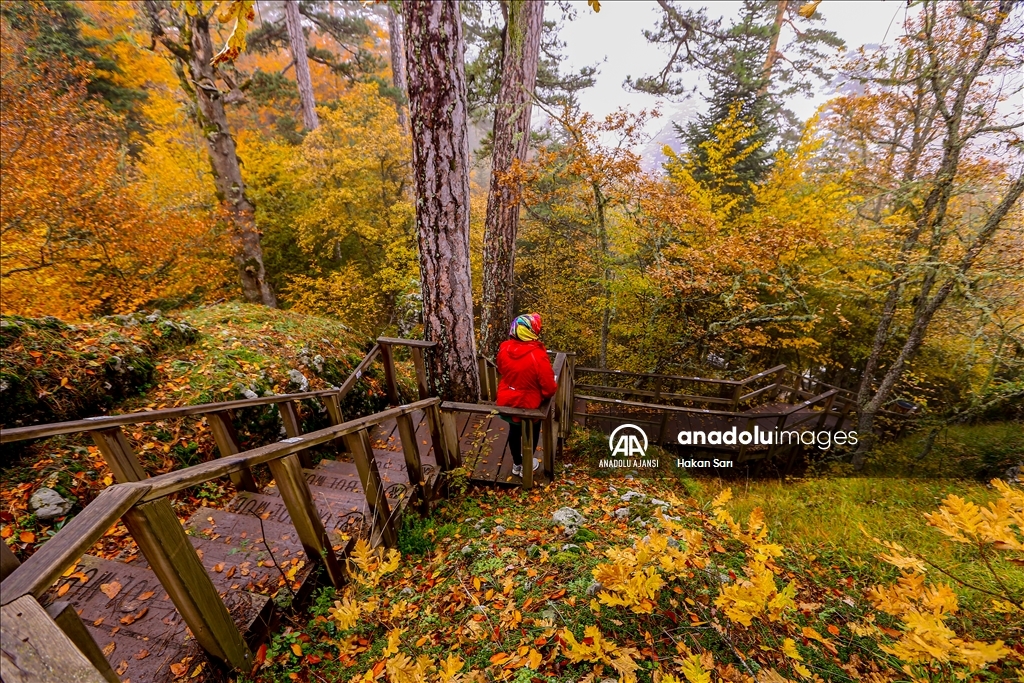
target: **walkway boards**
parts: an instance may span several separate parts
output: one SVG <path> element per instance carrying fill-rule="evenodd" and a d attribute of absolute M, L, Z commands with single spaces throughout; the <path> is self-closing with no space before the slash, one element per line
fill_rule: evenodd
<path fill-rule="evenodd" d="M 201 666 L 197 682 L 212 665 L 195 641 L 188 634 L 186 625 L 143 556 L 137 555 L 129 562 L 114 561 L 86 555 L 43 599 L 44 604 L 56 601 L 71 602 L 121 680 L 136 683 L 161 683 L 174 680 L 185 666 L 189 677 Z M 275 608 L 271 595 L 280 590 L 279 597 L 292 591 L 300 601 L 312 590 L 312 568 L 275 486 L 268 486 L 259 493 L 239 492 L 224 509 L 199 508 L 185 524 L 189 538 L 240 629 L 255 653 L 268 634 Z M 305 473 L 320 515 L 335 541 L 335 550 L 344 550 L 350 539 L 367 535 L 372 524 L 355 463 L 340 459 L 323 461 Z M 371 434 L 374 456 L 395 522 L 405 510 L 409 484 L 395 420 L 379 425 Z M 431 483 L 438 469 L 423 412 L 412 414 L 425 478 Z"/>

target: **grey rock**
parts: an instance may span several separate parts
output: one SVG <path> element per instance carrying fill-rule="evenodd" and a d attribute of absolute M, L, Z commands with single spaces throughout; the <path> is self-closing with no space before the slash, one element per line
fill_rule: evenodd
<path fill-rule="evenodd" d="M 594 596 L 598 593 L 604 589 L 603 585 L 596 581 L 595 581 L 590 584 L 586 590 L 586 594 L 589 596 Z"/>
<path fill-rule="evenodd" d="M 552 520 L 557 524 L 563 526 L 573 526 L 578 527 L 586 522 L 586 518 L 574 508 L 564 507 L 556 511 L 552 516 Z"/>
<path fill-rule="evenodd" d="M 161 318 L 161 314 L 159 310 L 157 310 L 145 317 L 145 321 L 149 323 L 155 323 Z"/>
<path fill-rule="evenodd" d="M 324 372 L 324 364 L 325 360 L 322 355 L 317 354 L 313 358 L 310 364 L 318 374 Z"/>
<path fill-rule="evenodd" d="M 400 591 L 402 595 L 411 596 L 415 594 L 415 590 L 410 587 L 405 587 Z"/>
<path fill-rule="evenodd" d="M 309 380 L 299 371 L 295 369 L 291 369 L 288 373 L 290 383 L 301 392 L 306 392 L 309 388 Z"/>
<path fill-rule="evenodd" d="M 679 549 L 680 545 L 679 541 L 675 538 L 669 537 L 667 543 L 668 546 L 675 549 Z"/>
<path fill-rule="evenodd" d="M 568 552 L 574 550 L 579 550 L 581 547 L 575 544 L 567 543 L 562 545 L 560 550 L 563 552 Z"/>
<path fill-rule="evenodd" d="M 630 507 L 622 507 L 615 510 L 613 514 L 618 519 L 628 519 L 630 512 Z"/>
<path fill-rule="evenodd" d="M 639 517 L 635 517 L 637 518 L 634 518 L 633 523 L 641 527 L 646 527 L 647 523 Z"/>
<path fill-rule="evenodd" d="M 248 399 L 255 399 L 259 397 L 255 392 L 248 388 L 243 390 L 242 394 Z"/>
<path fill-rule="evenodd" d="M 628 491 L 620 497 L 620 501 L 628 503 L 634 500 L 642 501 L 646 499 L 645 495 L 641 493 L 633 491 Z"/>
<path fill-rule="evenodd" d="M 671 507 L 671 504 L 666 501 L 655 498 L 653 498 L 649 501 L 651 505 L 663 507 Z"/>
<path fill-rule="evenodd" d="M 500 525 L 496 525 L 493 530 L 493 533 L 500 534 L 504 533 L 506 529 L 505 528 L 504 526 Z"/>
<path fill-rule="evenodd" d="M 461 550 L 461 554 L 465 556 L 468 556 L 473 554 L 473 550 L 471 546 L 467 544 L 467 545 L 463 546 Z"/>
<path fill-rule="evenodd" d="M 635 476 L 631 474 L 627 474 L 624 478 L 626 480 L 634 480 L 635 478 Z"/>
<path fill-rule="evenodd" d="M 47 487 L 41 487 L 34 492 L 30 499 L 29 504 L 30 509 L 35 513 L 37 518 L 41 520 L 48 520 L 64 516 L 72 508 L 72 503 L 64 499 L 59 493 L 52 489 Z"/>
<path fill-rule="evenodd" d="M 482 614 L 486 614 L 487 610 L 486 609 L 483 605 L 475 605 L 472 609 L 474 612 Z"/>

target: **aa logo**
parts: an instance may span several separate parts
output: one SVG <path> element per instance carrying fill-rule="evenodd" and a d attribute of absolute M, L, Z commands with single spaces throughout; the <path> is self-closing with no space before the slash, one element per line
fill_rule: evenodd
<path fill-rule="evenodd" d="M 648 439 L 645 432 L 637 426 L 632 424 L 623 424 L 613 430 L 609 438 L 609 445 L 612 457 L 635 458 L 644 458 L 648 445 Z"/>

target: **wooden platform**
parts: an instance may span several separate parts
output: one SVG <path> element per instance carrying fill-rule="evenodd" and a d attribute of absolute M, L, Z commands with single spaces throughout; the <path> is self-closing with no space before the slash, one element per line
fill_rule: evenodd
<path fill-rule="evenodd" d="M 143 556 L 137 555 L 129 562 L 114 561 L 86 555 L 42 600 L 45 605 L 58 600 L 71 602 L 119 677 L 137 683 L 174 681 L 179 664 L 186 666 L 190 677 L 197 667 L 202 667 L 197 680 L 213 665 L 188 632 L 185 624 Z M 256 493 L 240 492 L 223 509 L 199 508 L 185 524 L 190 539 L 237 625 L 255 652 L 266 636 L 276 610 L 271 595 L 291 592 L 301 601 L 312 588 L 311 567 L 275 485 Z M 369 535 L 371 520 L 355 464 L 339 452 L 336 460 L 324 460 L 305 473 L 322 520 L 335 541 L 335 550 L 342 550 L 352 538 Z M 410 487 L 394 419 L 373 430 L 374 457 L 386 490 L 391 513 L 396 518 L 404 513 Z M 433 481 L 437 466 L 423 413 L 412 415 L 426 480 Z"/>
<path fill-rule="evenodd" d="M 470 479 L 472 483 L 487 486 L 521 486 L 521 478 L 512 474 L 513 460 L 508 444 L 509 424 L 497 416 L 460 413 L 456 419 L 456 428 L 459 439 L 460 450 L 464 465 L 471 468 L 472 473 Z M 550 479 L 546 477 L 542 467 L 534 472 L 534 485 L 544 485 L 550 483 Z M 541 458 L 540 438 L 534 450 L 536 458 Z"/>

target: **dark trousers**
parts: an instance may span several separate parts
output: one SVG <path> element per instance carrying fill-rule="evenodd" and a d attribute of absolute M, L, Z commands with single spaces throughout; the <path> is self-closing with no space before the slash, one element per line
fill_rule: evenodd
<path fill-rule="evenodd" d="M 523 422 L 509 422 L 509 432 L 508 443 L 513 459 L 513 464 L 519 466 L 523 465 L 522 448 Z M 533 444 L 535 449 L 537 447 L 541 428 L 541 421 L 534 421 L 533 426 Z M 532 460 L 530 465 L 532 468 Z"/>

